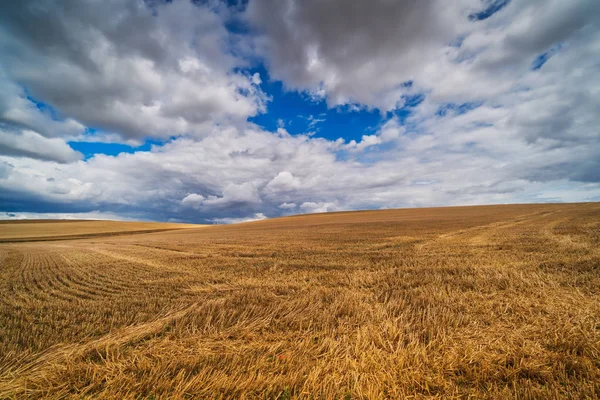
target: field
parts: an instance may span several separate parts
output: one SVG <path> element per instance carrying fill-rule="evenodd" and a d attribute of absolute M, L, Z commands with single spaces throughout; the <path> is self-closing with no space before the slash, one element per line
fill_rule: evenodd
<path fill-rule="evenodd" d="M 111 223 L 110 230 L 98 222 L 0 224 L 0 341 L 0 398 L 251 398 L 264 399 L 539 398 L 600 398 L 600 203 L 551 205 L 522 205 L 370 211 L 296 216 L 235 225 L 199 227 L 154 224 L 143 229 L 134 223 Z"/>
<path fill-rule="evenodd" d="M 175 229 L 199 227 L 196 225 L 147 222 L 128 222 L 126 223 L 114 221 L 54 220 L 19 220 L 15 221 L 5 220 L 0 222 L 0 243 L 5 242 L 24 242 L 52 240 L 66 240 L 90 237 L 111 236 L 122 234 L 160 232 Z"/>

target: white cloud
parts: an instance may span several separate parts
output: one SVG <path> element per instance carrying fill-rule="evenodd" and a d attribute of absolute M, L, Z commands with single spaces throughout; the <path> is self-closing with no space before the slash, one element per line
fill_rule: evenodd
<path fill-rule="evenodd" d="M 529 143 L 504 126 L 506 111 L 481 107 L 463 115 L 426 117 L 422 133 L 404 133 L 387 149 L 371 153 L 377 159 L 360 161 L 365 154 L 359 152 L 342 159 L 336 157 L 339 147 L 335 142 L 300 136 L 282 136 L 249 127 L 241 131 L 226 129 L 200 140 L 181 138 L 147 152 L 120 155 L 115 157 L 98 155 L 88 160 L 69 164 L 5 156 L 0 158 L 0 203 L 26 206 L 32 211 L 56 204 L 89 210 L 111 210 L 123 215 L 138 215 L 144 218 L 162 220 L 175 219 L 199 222 L 222 218 L 245 218 L 260 213 L 271 216 L 287 214 L 291 211 L 304 213 L 367 208 L 543 201 L 588 200 L 600 199 L 600 187 L 594 166 L 598 159 L 598 148 L 583 143 L 568 147 L 557 147 L 542 141 Z M 270 182 L 284 171 L 285 191 L 273 191 Z M 581 159 L 573 159 L 574 152 L 581 155 Z M 290 185 L 297 178 L 301 186 Z M 483 122 L 493 126 L 478 126 Z"/>
<path fill-rule="evenodd" d="M 73 220 L 102 220 L 125 221 L 131 221 L 133 219 L 113 213 L 109 212 L 91 211 L 93 212 L 71 213 L 46 213 L 24 212 L 0 212 L 0 220 L 13 220 L 44 219 Z"/>
<path fill-rule="evenodd" d="M 300 180 L 288 171 L 283 171 L 273 178 L 266 186 L 267 191 L 274 193 L 280 192 L 284 192 L 292 190 L 297 189 L 301 186 Z"/>
<path fill-rule="evenodd" d="M 184 206 L 198 207 L 201 206 L 206 199 L 204 196 L 198 194 L 192 193 L 183 198 L 181 202 Z"/>
<path fill-rule="evenodd" d="M 339 206 L 332 202 L 314 202 L 306 202 L 302 203 L 299 207 L 302 212 L 307 213 L 320 213 L 327 212 L 336 211 L 340 210 Z"/>
<path fill-rule="evenodd" d="M 363 135 L 361 140 L 359 143 L 352 139 L 348 144 L 344 145 L 347 150 L 356 151 L 362 151 L 369 147 L 375 146 L 382 143 L 382 141 L 380 137 L 376 135 Z"/>
<path fill-rule="evenodd" d="M 253 215 L 253 216 L 241 218 L 215 218 L 210 220 L 213 222 L 219 224 L 231 224 L 249 222 L 257 221 L 267 219 L 267 217 L 262 213 L 257 213 Z"/>
<path fill-rule="evenodd" d="M 289 210 L 293 209 L 297 207 L 297 204 L 295 203 L 289 203 L 285 202 L 279 205 L 279 207 L 280 209 Z"/>

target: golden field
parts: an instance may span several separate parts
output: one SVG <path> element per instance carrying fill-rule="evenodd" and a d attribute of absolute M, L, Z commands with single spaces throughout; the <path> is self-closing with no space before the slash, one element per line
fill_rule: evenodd
<path fill-rule="evenodd" d="M 583 204 L 486 206 L 372 211 L 296 216 L 235 225 L 200 227 L 155 224 L 141 228 L 133 222 L 91 222 L 0 223 L 0 325 L 0 398 L 125 398 L 353 399 L 454 398 L 582 399 L 600 398 L 600 203 Z"/>
<path fill-rule="evenodd" d="M 183 228 L 197 228 L 199 225 L 149 222 L 128 222 L 87 220 L 5 220 L 0 222 L 0 243 L 7 242 L 42 241 L 50 239 L 53 240 L 69 240 L 89 237 L 112 236 L 124 234 L 158 232 Z"/>

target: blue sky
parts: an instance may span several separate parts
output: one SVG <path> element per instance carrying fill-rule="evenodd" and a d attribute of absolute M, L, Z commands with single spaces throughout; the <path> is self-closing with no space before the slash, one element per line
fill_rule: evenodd
<path fill-rule="evenodd" d="M 593 0 L 523 2 L 504 0 L 429 0 L 421 2 L 353 1 L 351 8 L 344 0 L 154 1 L 127 0 L 108 4 L 95 0 L 82 0 L 69 5 L 56 0 L 39 0 L 0 7 L 0 177 L 0 218 L 68 216 L 228 223 L 300 213 L 345 210 L 473 204 L 600 200 L 599 88 L 597 47 L 600 42 L 600 3 Z"/>
<path fill-rule="evenodd" d="M 282 82 L 271 79 L 263 64 L 254 68 L 241 70 L 243 73 L 251 75 L 258 73 L 262 81 L 259 87 L 269 99 L 266 112 L 248 118 L 249 122 L 254 123 L 270 132 L 276 132 L 279 128 L 283 128 L 292 135 L 308 135 L 334 141 L 341 138 L 347 141 L 360 141 L 363 135 L 373 135 L 387 121 L 396 117 L 402 124 L 415 108 L 424 100 L 425 95 L 421 93 L 408 95 L 403 98 L 404 106 L 391 111 L 384 112 L 377 108 L 371 108 L 357 104 L 353 104 L 329 107 L 325 99 L 312 96 L 308 93 L 300 92 L 285 88 Z M 149 150 L 154 146 L 159 146 L 173 139 L 157 140 L 147 139 L 140 143 L 129 144 L 125 143 L 97 141 L 102 140 L 104 132 L 100 129 L 88 128 L 82 138 L 67 143 L 72 149 L 83 154 L 86 160 L 97 154 L 116 156 L 121 153 L 132 153 Z M 58 121 L 62 119 L 50 105 L 28 95 L 28 100 L 34 103 L 39 110 L 50 114 L 51 118 Z M 444 104 L 439 111 L 450 108 L 462 109 L 471 106 L 466 104 L 462 105 Z"/>
<path fill-rule="evenodd" d="M 123 153 L 133 153 L 137 151 L 147 151 L 151 149 L 152 145 L 159 145 L 164 143 L 150 140 L 146 140 L 144 143 L 138 146 L 119 143 L 88 142 L 84 141 L 78 142 L 68 142 L 69 146 L 73 149 L 83 154 L 85 159 L 92 157 L 97 154 L 102 154 L 114 156 Z"/>
<path fill-rule="evenodd" d="M 259 73 L 263 81 L 260 86 L 270 99 L 267 112 L 250 118 L 250 121 L 270 131 L 275 131 L 282 126 L 291 134 L 304 134 L 308 132 L 314 133 L 314 136 L 334 140 L 340 138 L 360 140 L 363 134 L 375 132 L 377 128 L 387 116 L 382 114 L 378 109 L 369 109 L 362 107 L 349 105 L 329 108 L 326 103 L 325 99 L 316 99 L 305 93 L 285 89 L 281 81 L 273 81 L 269 76 L 264 66 L 249 71 L 250 74 Z"/>
<path fill-rule="evenodd" d="M 276 132 L 278 128 L 283 128 L 292 135 L 305 134 L 334 141 L 341 137 L 347 141 L 355 140 L 360 141 L 363 135 L 372 135 L 387 121 L 392 117 L 396 117 L 403 122 L 410 114 L 412 109 L 424 99 L 424 94 L 418 94 L 407 96 L 405 100 L 405 106 L 391 111 L 383 112 L 377 108 L 371 108 L 355 104 L 329 107 L 323 98 L 316 98 L 307 93 L 286 89 L 281 81 L 271 80 L 264 64 L 251 69 L 244 69 L 243 73 L 251 75 L 258 73 L 262 80 L 260 87 L 269 99 L 266 112 L 248 118 L 248 121 L 254 123 L 270 132 Z M 149 151 L 152 145 L 160 145 L 169 140 L 161 141 L 147 139 L 140 144 L 111 143 L 94 141 L 96 136 L 101 136 L 102 131 L 94 129 L 87 129 L 88 141 L 72 141 L 68 143 L 71 148 L 82 153 L 86 160 L 96 154 L 115 155 L 122 153 L 133 153 L 137 151 Z M 40 110 L 47 110 L 51 112 L 54 119 L 60 119 L 49 105 L 29 97 Z M 444 107 L 452 107 L 451 104 Z"/>

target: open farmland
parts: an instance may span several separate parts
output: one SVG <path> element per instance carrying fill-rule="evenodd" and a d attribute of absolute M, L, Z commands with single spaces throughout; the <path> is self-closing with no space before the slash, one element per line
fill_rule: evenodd
<path fill-rule="evenodd" d="M 164 225 L 168 231 L 145 233 L 123 222 L 116 235 L 76 236 L 93 234 L 98 222 L 32 224 L 28 230 L 6 222 L 0 228 L 0 304 L 0 398 L 196 398 L 313 398 L 317 399 L 440 398 L 600 398 L 600 203 L 583 204 L 491 206 L 371 211 L 297 216 L 236 225 L 192 228 Z M 24 237 L 48 239 L 43 241 L 24 241 Z"/>
<path fill-rule="evenodd" d="M 20 220 L 14 221 L 8 220 L 0 221 L 0 243 L 5 242 L 24 242 L 54 240 L 66 240 L 106 236 L 115 236 L 121 234 L 160 232 L 174 229 L 191 228 L 197 228 L 199 225 L 147 222 L 90 221 L 80 220 Z"/>

